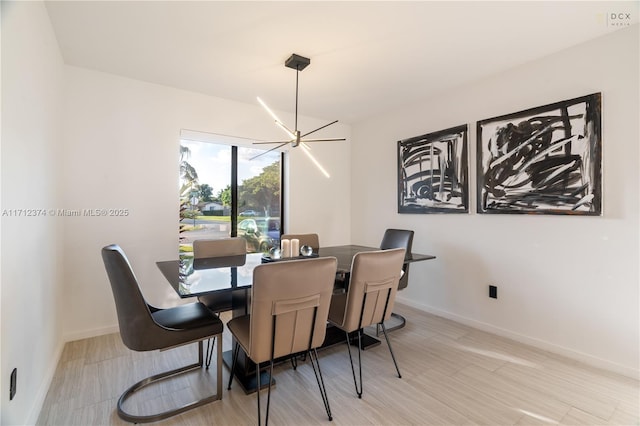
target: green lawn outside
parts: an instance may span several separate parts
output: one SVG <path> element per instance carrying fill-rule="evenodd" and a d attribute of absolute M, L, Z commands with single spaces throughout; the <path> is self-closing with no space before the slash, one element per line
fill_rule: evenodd
<path fill-rule="evenodd" d="M 230 216 L 196 216 L 196 219 L 201 220 L 209 221 L 224 222 L 230 222 L 231 220 Z"/>
<path fill-rule="evenodd" d="M 201 220 L 217 222 L 229 222 L 230 224 L 231 218 L 232 217 L 228 216 L 205 216 L 201 215 L 203 216 L 196 216 L 196 219 Z M 238 216 L 238 221 L 240 221 L 249 218 L 254 218 L 261 219 L 265 217 L 261 216 Z"/>

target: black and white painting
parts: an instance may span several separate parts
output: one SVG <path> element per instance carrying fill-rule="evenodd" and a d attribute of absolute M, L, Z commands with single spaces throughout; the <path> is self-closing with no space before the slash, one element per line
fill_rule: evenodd
<path fill-rule="evenodd" d="M 600 215 L 602 211 L 601 164 L 601 93 L 589 95 L 477 122 L 477 207 L 479 213 L 522 213 L 545 214 Z"/>
<path fill-rule="evenodd" d="M 468 125 L 460 126 L 407 139 L 398 142 L 398 213 L 468 213 L 468 156 L 467 151 Z"/>

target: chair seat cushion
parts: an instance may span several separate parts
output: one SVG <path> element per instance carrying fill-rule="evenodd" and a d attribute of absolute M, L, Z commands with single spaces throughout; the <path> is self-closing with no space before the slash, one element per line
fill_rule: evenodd
<path fill-rule="evenodd" d="M 248 349 L 250 338 L 250 315 L 246 315 L 239 317 L 233 318 L 227 322 L 227 327 L 229 330 L 246 353 L 249 353 L 249 347 Z"/>
<path fill-rule="evenodd" d="M 215 294 L 217 293 L 206 294 L 198 297 L 198 301 L 206 306 L 210 310 L 215 313 L 227 311 L 231 310 L 233 307 L 233 296 L 231 292 L 224 292 L 226 293 Z"/>
<path fill-rule="evenodd" d="M 155 322 L 165 327 L 173 329 L 187 329 L 192 330 L 196 328 L 205 327 L 209 330 L 211 335 L 221 333 L 223 329 L 223 324 L 221 320 L 204 305 L 198 302 L 165 309 L 152 313 L 152 316 Z"/>

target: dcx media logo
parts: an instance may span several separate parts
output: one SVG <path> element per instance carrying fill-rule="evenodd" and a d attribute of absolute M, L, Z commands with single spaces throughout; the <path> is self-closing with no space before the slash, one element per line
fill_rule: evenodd
<path fill-rule="evenodd" d="M 606 12 L 606 25 L 609 26 L 621 27 L 624 26 L 630 26 L 632 23 L 632 16 L 631 12 Z"/>

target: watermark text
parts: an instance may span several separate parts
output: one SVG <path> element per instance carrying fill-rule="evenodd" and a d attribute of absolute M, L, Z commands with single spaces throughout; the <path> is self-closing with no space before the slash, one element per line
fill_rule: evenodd
<path fill-rule="evenodd" d="M 130 215 L 130 210 L 126 208 L 90 208 L 74 209 L 52 208 L 19 208 L 17 209 L 3 209 L 1 213 L 1 217 L 125 217 Z"/>

